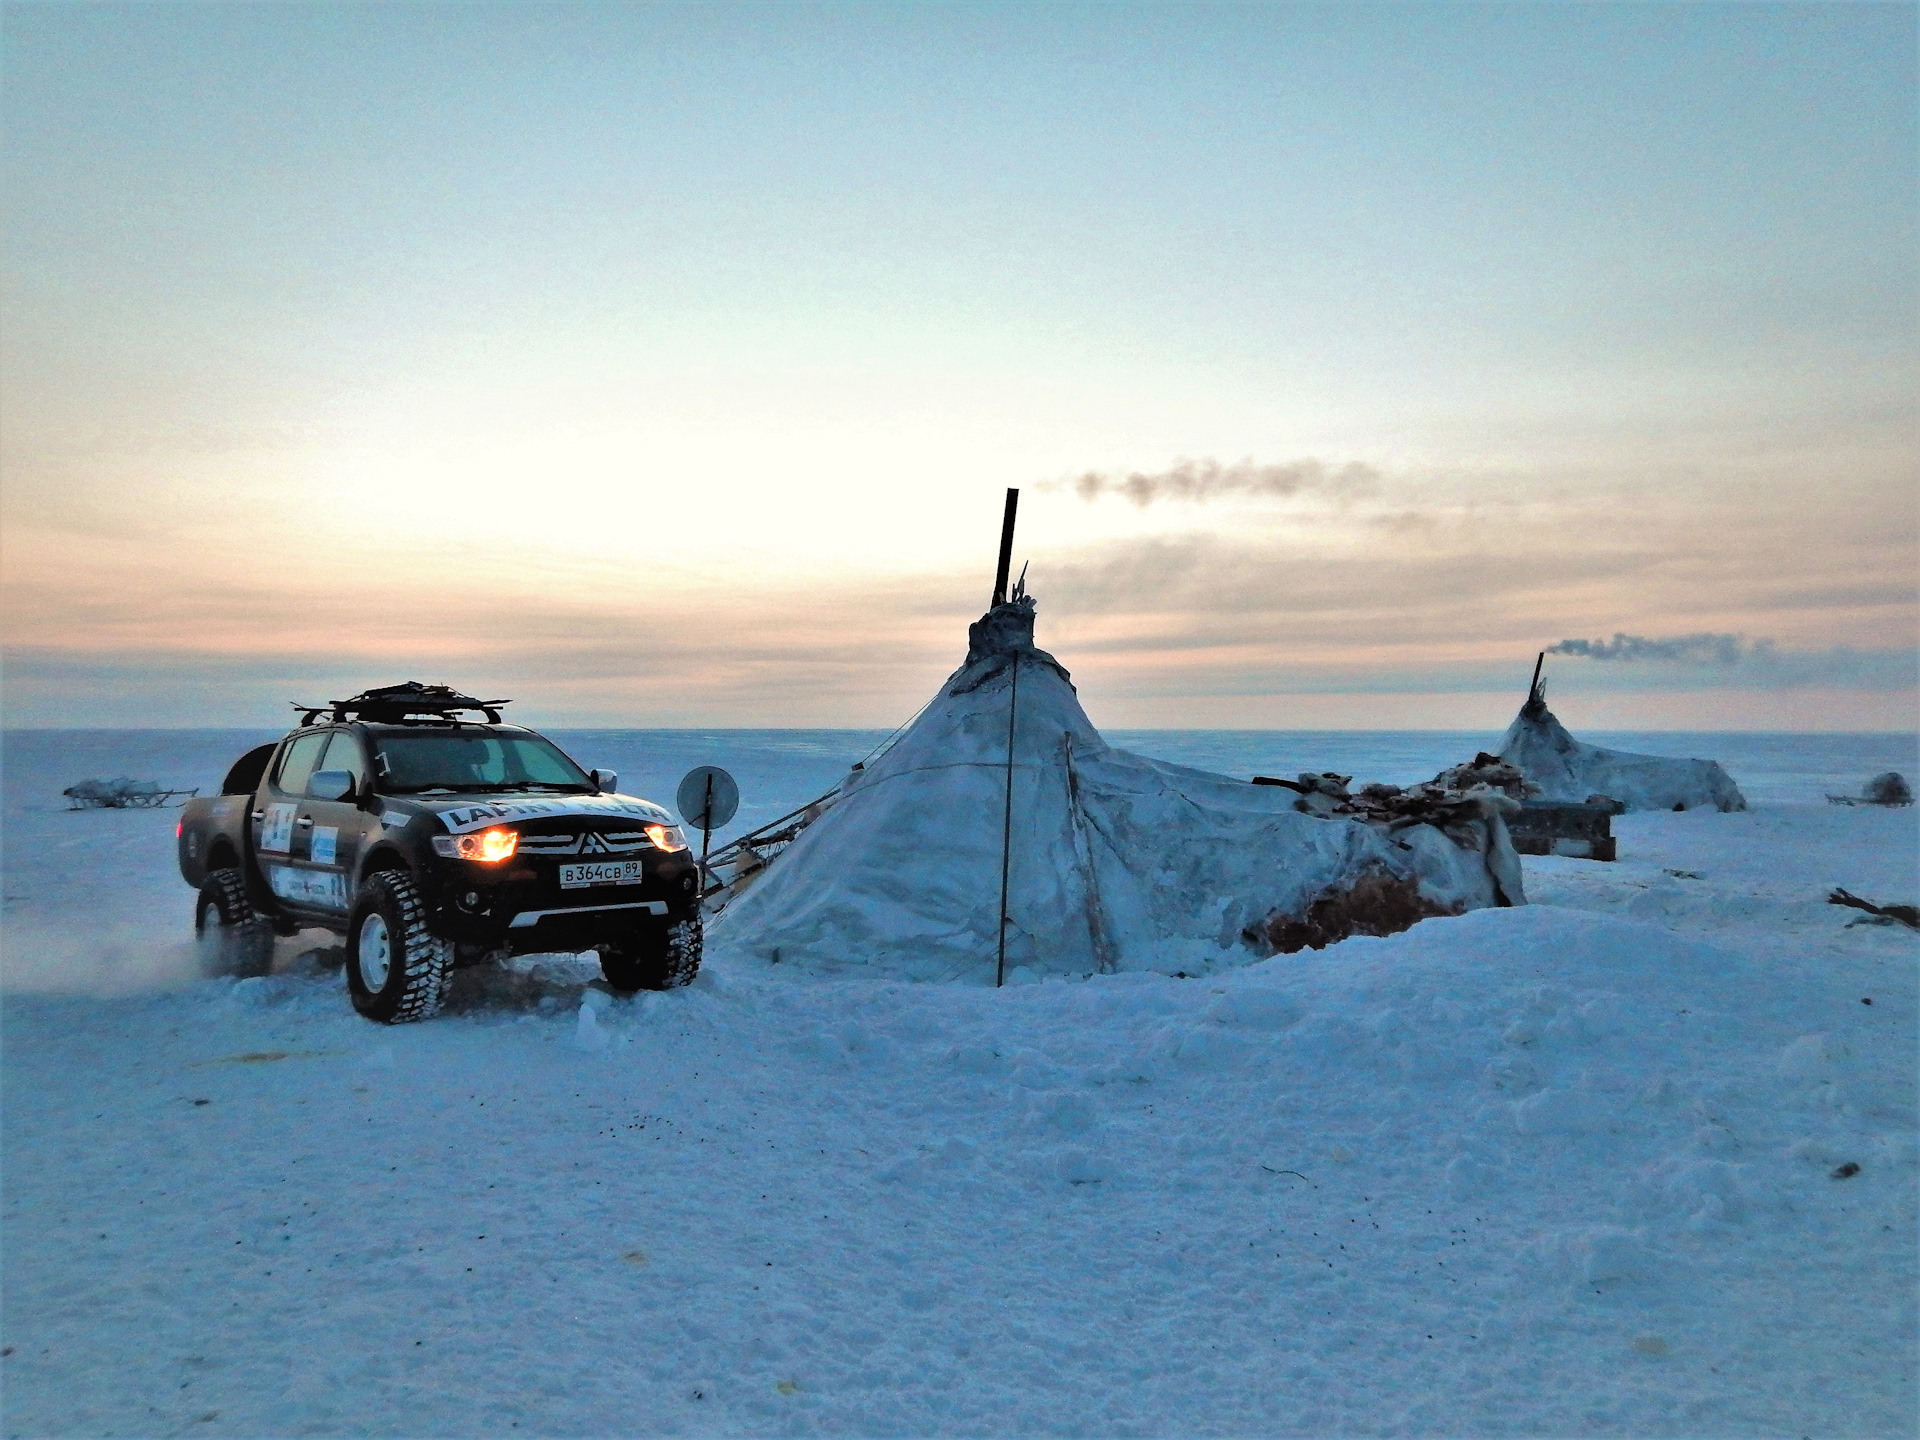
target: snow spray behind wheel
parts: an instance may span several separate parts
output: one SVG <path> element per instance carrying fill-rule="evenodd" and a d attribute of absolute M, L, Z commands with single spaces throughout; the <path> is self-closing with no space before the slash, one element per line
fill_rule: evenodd
<path fill-rule="evenodd" d="M 993 984 L 1000 942 L 1002 877 L 1006 873 L 1004 945 L 1008 978 L 1137 970 L 1203 972 L 1358 934 L 1392 934 L 1420 919 L 1524 900 L 1495 877 L 1519 870 L 1497 804 L 1481 818 L 1399 830 L 1299 812 L 1293 792 L 1137 756 L 1108 746 L 1086 717 L 1065 667 L 1034 644 L 1035 600 L 1017 591 L 970 626 L 967 658 L 897 743 L 846 780 L 820 812 L 722 911 L 708 932 L 715 950 L 815 971 Z"/>

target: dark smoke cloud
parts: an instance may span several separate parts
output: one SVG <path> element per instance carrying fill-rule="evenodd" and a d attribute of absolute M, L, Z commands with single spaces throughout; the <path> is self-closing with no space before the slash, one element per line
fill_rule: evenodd
<path fill-rule="evenodd" d="M 1692 665 L 1734 665 L 1746 660 L 1766 660 L 1775 654 L 1774 642 L 1762 640 L 1749 643 L 1732 634 L 1700 633 L 1660 640 L 1617 632 L 1611 640 L 1565 639 L 1550 647 L 1548 653 L 1571 655 L 1602 661 L 1656 661 Z"/>
<path fill-rule="evenodd" d="M 1124 475 L 1092 471 L 1042 488 L 1071 488 L 1085 501 L 1092 502 L 1108 494 L 1120 494 L 1141 508 L 1163 499 L 1200 503 L 1231 496 L 1282 498 L 1312 492 L 1344 499 L 1375 493 L 1382 478 L 1375 468 L 1356 462 L 1334 468 L 1319 460 L 1305 459 L 1283 464 L 1256 464 L 1249 458 L 1229 465 L 1214 459 L 1182 460 L 1164 472 L 1131 472 Z"/>

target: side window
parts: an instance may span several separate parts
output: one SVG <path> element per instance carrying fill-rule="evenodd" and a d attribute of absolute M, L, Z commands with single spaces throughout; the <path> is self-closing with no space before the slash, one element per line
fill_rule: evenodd
<path fill-rule="evenodd" d="M 322 763 L 315 766 L 314 770 L 345 770 L 353 776 L 356 791 L 365 791 L 367 767 L 361 745 L 353 734 L 345 730 L 334 732 Z"/>
<path fill-rule="evenodd" d="M 304 795 L 309 777 L 318 766 L 317 762 L 332 732 L 323 731 L 298 736 L 284 749 L 274 780 L 275 787 L 283 794 Z"/>

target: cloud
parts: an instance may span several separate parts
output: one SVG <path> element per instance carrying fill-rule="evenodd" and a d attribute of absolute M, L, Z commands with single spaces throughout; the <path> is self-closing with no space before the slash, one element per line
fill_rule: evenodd
<path fill-rule="evenodd" d="M 1574 474 L 1544 494 L 1535 477 L 1409 474 L 1383 483 L 1370 468 L 1193 461 L 1139 480 L 1139 504 L 1184 497 L 1189 503 L 1138 521 L 1052 506 L 1030 555 L 1045 644 L 1092 697 L 1196 697 L 1182 724 L 1256 713 L 1205 701 L 1217 696 L 1523 694 L 1534 654 L 1553 638 L 1580 636 L 1602 615 L 1619 633 L 1556 644 L 1560 693 L 1836 691 L 1884 696 L 1914 689 L 1912 519 L 1868 494 L 1806 514 L 1786 492 L 1762 487 L 1694 494 L 1677 485 L 1604 483 Z M 505 547 L 451 536 L 304 537 L 263 562 L 255 543 L 190 541 L 162 507 L 142 535 L 14 525 L 0 536 L 0 643 L 6 647 L 6 719 L 14 725 L 278 722 L 289 698 L 314 699 L 402 679 L 443 680 L 517 697 L 531 724 L 890 725 L 911 712 L 957 663 L 988 586 L 983 563 L 904 557 L 886 571 L 799 561 L 778 553 L 691 559 L 652 531 L 607 535 L 602 549 L 577 553 L 527 537 Z M 1198 501 L 1232 495 L 1301 495 L 1306 503 L 1200 511 Z M 1096 495 L 1128 495 L 1128 476 L 1096 476 Z M 1112 523 L 1141 533 L 1089 538 Z"/>
<path fill-rule="evenodd" d="M 1750 643 L 1733 634 L 1700 633 L 1665 639 L 1656 639 L 1616 632 L 1611 640 L 1564 639 L 1548 647 L 1547 653 L 1570 655 L 1601 661 L 1655 661 L 1694 665 L 1735 665 L 1743 659 L 1770 656 L 1776 648 L 1773 641 L 1764 639 Z"/>
<path fill-rule="evenodd" d="M 1116 473 L 1088 471 L 1072 479 L 1045 483 L 1041 488 L 1051 490 L 1070 488 L 1084 501 L 1093 502 L 1108 494 L 1120 494 L 1142 509 L 1161 499 L 1200 503 L 1228 497 L 1285 498 L 1311 492 L 1339 499 L 1352 499 L 1377 493 L 1381 485 L 1380 471 L 1357 461 L 1336 467 L 1311 457 L 1282 464 L 1256 464 L 1250 457 L 1231 464 L 1208 458 L 1199 460 L 1182 459 L 1165 471 Z"/>

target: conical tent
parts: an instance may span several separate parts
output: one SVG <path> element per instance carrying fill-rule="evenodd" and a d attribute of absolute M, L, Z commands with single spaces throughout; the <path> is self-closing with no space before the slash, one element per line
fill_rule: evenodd
<path fill-rule="evenodd" d="M 1088 720 L 1063 666 L 1033 645 L 1034 603 L 1027 597 L 996 607 L 971 627 L 968 658 L 896 744 L 845 783 L 832 802 L 711 924 L 716 950 L 829 972 L 866 968 L 900 978 L 994 983 L 999 954 L 1004 860 L 1006 890 L 1005 967 L 1013 977 L 1134 970 L 1196 973 L 1359 933 L 1389 934 L 1427 916 L 1522 901 L 1513 853 L 1497 808 L 1443 830 L 1420 823 L 1399 830 L 1299 812 L 1292 792 L 1140 757 L 1108 746 Z"/>
<path fill-rule="evenodd" d="M 1730 775 L 1715 761 L 1654 756 L 1606 749 L 1577 741 L 1546 706 L 1543 683 L 1537 675 L 1529 696 L 1500 743 L 1499 758 L 1519 768 L 1538 789 L 1542 800 L 1581 801 L 1603 795 L 1630 810 L 1714 808 L 1723 811 L 1744 811 L 1748 806 Z"/>

